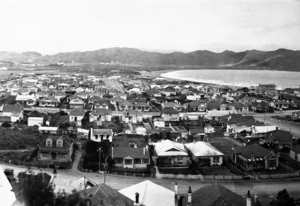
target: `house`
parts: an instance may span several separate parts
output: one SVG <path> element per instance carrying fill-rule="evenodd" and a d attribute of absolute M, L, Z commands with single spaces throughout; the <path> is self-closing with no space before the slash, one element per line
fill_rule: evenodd
<path fill-rule="evenodd" d="M 45 97 L 39 100 L 39 106 L 42 107 L 57 107 L 59 103 L 59 101 L 53 97 L 51 96 L 47 96 L 49 97 Z"/>
<path fill-rule="evenodd" d="M 191 155 L 192 158 L 191 159 L 196 162 L 199 166 L 205 166 L 222 165 L 223 163 L 224 154 L 214 147 L 209 143 L 200 141 L 196 142 L 190 143 L 188 143 L 184 145 L 188 150 Z"/>
<path fill-rule="evenodd" d="M 94 102 L 93 106 L 93 110 L 94 109 L 102 108 L 109 109 L 110 105 L 110 100 L 105 98 L 103 98 L 99 100 Z"/>
<path fill-rule="evenodd" d="M 166 102 L 161 104 L 163 108 L 173 108 L 178 111 L 182 111 L 182 107 L 179 103 L 175 102 Z"/>
<path fill-rule="evenodd" d="M 67 96 L 65 92 L 59 91 L 55 92 L 52 94 L 53 97 L 59 101 L 60 101 Z"/>
<path fill-rule="evenodd" d="M 44 120 L 44 118 L 42 117 L 28 117 L 27 123 L 28 121 L 28 126 L 39 126 L 43 124 Z"/>
<path fill-rule="evenodd" d="M 58 127 L 41 126 L 40 124 L 38 131 L 39 130 L 40 133 L 45 134 L 57 134 L 58 128 Z"/>
<path fill-rule="evenodd" d="M 85 106 L 85 102 L 80 98 L 78 97 L 76 98 L 77 97 L 70 99 L 69 103 L 69 107 L 70 109 L 79 108 L 84 108 Z"/>
<path fill-rule="evenodd" d="M 76 109 L 72 109 L 70 112 L 69 117 L 69 122 L 75 122 L 77 126 L 81 126 L 82 125 L 82 121 L 84 117 L 85 113 L 84 109 L 80 108 L 74 108 Z"/>
<path fill-rule="evenodd" d="M 52 175 L 52 176 L 49 182 L 53 187 L 54 191 L 52 191 L 56 194 L 65 192 L 64 193 L 67 195 L 73 194 L 74 191 L 78 192 L 83 190 L 91 188 L 97 185 L 95 183 L 89 179 L 85 178 L 87 177 L 68 176 Z"/>
<path fill-rule="evenodd" d="M 139 201 L 141 205 L 150 206 L 160 206 L 158 205 L 167 206 L 174 206 L 174 195 L 175 195 L 174 191 L 170 190 L 152 182 L 148 180 L 146 180 L 139 183 L 135 184 L 123 189 L 119 190 L 120 193 L 124 195 L 133 200 L 135 200 L 135 196 L 132 194 L 135 194 L 138 190 L 139 196 Z"/>
<path fill-rule="evenodd" d="M 150 105 L 145 102 L 136 102 L 134 105 L 135 109 L 142 112 L 149 112 L 150 110 Z"/>
<path fill-rule="evenodd" d="M 65 138 L 61 136 L 57 137 L 58 136 L 49 136 L 49 137 L 43 140 L 38 146 L 38 161 L 57 162 L 71 162 L 72 149 L 72 145 L 70 141 Z"/>
<path fill-rule="evenodd" d="M 256 144 L 252 144 L 250 145 L 233 148 L 231 158 L 234 164 L 238 165 L 241 168 L 246 171 L 261 170 L 272 170 L 277 168 L 279 162 L 278 158 L 280 157 L 274 153 Z"/>
<path fill-rule="evenodd" d="M 299 162 L 300 162 L 300 145 L 297 145 L 290 148 L 290 158 L 295 160 Z"/>
<path fill-rule="evenodd" d="M 89 137 L 90 140 L 97 142 L 101 142 L 107 140 L 110 142 L 112 142 L 113 137 L 113 133 L 112 129 L 96 129 L 90 128 Z"/>
<path fill-rule="evenodd" d="M 205 112 L 207 108 L 207 106 L 206 102 L 202 101 L 193 101 L 189 103 L 188 103 L 186 107 L 187 107 L 188 112 Z"/>
<path fill-rule="evenodd" d="M 148 149 L 144 147 L 143 148 L 125 147 L 112 147 L 112 157 L 115 163 L 114 165 L 115 167 L 132 168 L 137 168 L 142 169 L 140 168 L 146 169 L 147 167 L 150 163 L 150 158 Z"/>
<path fill-rule="evenodd" d="M 296 112 L 292 112 L 291 119 L 296 120 L 300 120 L 300 111 Z"/>
<path fill-rule="evenodd" d="M 126 101 L 123 101 L 118 103 L 119 104 L 118 107 L 119 110 L 122 111 L 132 110 L 133 108 L 133 104 L 130 102 Z"/>
<path fill-rule="evenodd" d="M 171 107 L 172 108 L 163 108 L 162 111 L 161 116 L 164 120 L 165 121 L 179 121 L 179 112 L 175 109 Z"/>
<path fill-rule="evenodd" d="M 86 201 L 88 201 L 87 205 L 94 206 L 135 206 L 134 201 L 120 193 L 116 190 L 113 189 L 104 183 L 103 183 L 90 188 L 80 191 L 77 193 L 81 199 L 83 199 Z M 135 196 L 136 192 L 134 192 L 131 196 Z"/>
<path fill-rule="evenodd" d="M 129 110 L 125 113 L 124 118 L 124 122 L 127 123 L 138 123 L 143 121 L 143 117 L 141 112 L 137 110 Z"/>
<path fill-rule="evenodd" d="M 24 109 L 21 105 L 17 105 L 7 104 L 8 105 L 4 105 L 2 111 L 1 116 L 4 117 L 10 117 L 10 121 L 12 122 L 16 122 L 22 120 L 23 118 L 23 109 Z"/>
<path fill-rule="evenodd" d="M 103 122 L 107 121 L 111 121 L 112 117 L 112 111 L 110 109 L 102 108 L 97 108 L 99 109 L 92 110 L 89 114 L 89 122 L 97 121 L 101 121 Z"/>
<path fill-rule="evenodd" d="M 267 133 L 265 139 L 265 143 L 268 145 L 272 145 L 276 147 L 274 148 L 281 149 L 285 147 L 291 147 L 293 142 L 293 137 L 291 133 L 286 131 L 280 130 L 277 129 L 277 130 Z"/>
<path fill-rule="evenodd" d="M 262 205 L 258 204 L 257 200 L 252 201 L 251 195 L 247 195 L 247 199 L 238 194 L 233 192 L 225 187 L 221 185 L 218 183 L 208 185 L 204 186 L 197 190 L 193 192 L 191 191 L 191 187 L 190 187 L 187 195 L 183 196 L 182 206 L 226 206 L 224 205 L 231 206 L 260 206 Z M 180 196 L 174 197 L 180 199 L 181 194 Z"/>
<path fill-rule="evenodd" d="M 184 144 L 179 143 L 168 140 L 163 140 L 163 141 L 155 143 L 153 143 L 154 147 L 154 159 L 153 157 L 154 163 L 156 159 L 156 165 L 159 167 L 187 167 L 189 163 L 189 157 L 187 152 L 184 146 Z"/>

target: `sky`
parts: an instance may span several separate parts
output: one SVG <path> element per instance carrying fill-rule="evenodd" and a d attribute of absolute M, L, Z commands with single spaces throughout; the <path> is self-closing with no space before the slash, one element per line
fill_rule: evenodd
<path fill-rule="evenodd" d="M 20 52 L 35 51 L 44 54 L 52 54 L 60 52 L 87 51 L 113 47 L 127 47 L 159 51 L 182 51 L 187 52 L 197 50 L 208 50 L 216 52 L 221 52 L 225 50 L 240 51 L 253 49 L 262 50 L 273 50 L 281 48 L 300 50 L 300 0 L 0 0 L 0 51 Z"/>

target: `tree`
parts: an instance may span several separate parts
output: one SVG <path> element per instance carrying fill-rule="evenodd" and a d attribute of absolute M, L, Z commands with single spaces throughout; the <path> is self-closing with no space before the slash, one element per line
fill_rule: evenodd
<path fill-rule="evenodd" d="M 295 202 L 293 198 L 289 196 L 289 195 L 286 189 L 283 190 L 278 192 L 277 199 L 276 204 L 277 202 L 277 206 L 295 206 Z"/>
<path fill-rule="evenodd" d="M 53 189 L 51 185 L 49 185 L 49 179 L 45 173 L 40 173 L 36 175 L 33 174 L 19 173 L 18 177 L 19 181 L 15 183 L 14 188 L 17 200 L 22 203 L 25 203 L 25 205 L 36 206 L 52 206 L 54 203 L 55 197 L 53 191 Z"/>

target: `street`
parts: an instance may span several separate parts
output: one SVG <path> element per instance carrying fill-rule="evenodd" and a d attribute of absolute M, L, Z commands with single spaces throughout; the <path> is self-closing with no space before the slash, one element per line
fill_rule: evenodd
<path fill-rule="evenodd" d="M 254 181 L 248 180 L 232 182 L 219 182 L 223 185 L 233 191 L 241 195 L 245 195 L 249 189 L 252 194 L 260 194 L 277 195 L 278 191 L 285 189 L 292 195 L 295 197 L 300 197 L 300 179 L 284 179 L 286 180 L 263 181 Z M 193 191 L 194 191 L 204 186 L 212 183 L 211 181 L 189 180 L 162 179 L 158 179 L 149 177 L 147 178 L 139 177 L 125 176 L 106 174 L 106 184 L 115 189 L 118 190 L 128 187 L 132 185 L 143 181 L 147 179 L 168 189 L 173 190 L 174 188 L 174 183 L 177 182 L 179 186 L 179 193 L 185 193 L 188 191 L 188 187 L 191 186 Z M 57 178 L 74 179 L 81 177 L 85 177 L 98 184 L 103 182 L 104 179 L 103 174 L 94 173 L 90 172 L 83 172 L 76 170 L 73 169 L 69 170 L 58 170 Z M 3 170 L 6 168 L 10 168 L 14 169 L 15 175 L 22 171 L 26 171 L 25 167 L 18 166 L 5 164 L 0 164 L 0 166 Z M 47 173 L 51 175 L 53 170 L 49 169 L 32 169 L 33 172 L 37 173 L 41 171 Z"/>

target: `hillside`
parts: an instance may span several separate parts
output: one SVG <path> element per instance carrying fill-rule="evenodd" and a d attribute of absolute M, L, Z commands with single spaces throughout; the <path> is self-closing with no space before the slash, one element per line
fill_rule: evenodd
<path fill-rule="evenodd" d="M 0 61 L 18 64 L 22 63 L 23 64 L 29 63 L 46 65 L 58 63 L 77 64 L 94 64 L 113 63 L 136 66 L 182 66 L 205 67 L 227 67 L 241 69 L 264 69 L 275 70 L 300 71 L 300 51 L 295 51 L 283 49 L 279 49 L 274 51 L 267 51 L 249 50 L 241 52 L 225 51 L 221 53 L 216 53 L 206 50 L 202 50 L 186 53 L 181 52 L 163 53 L 144 51 L 131 48 L 109 48 L 92 51 L 59 53 L 54 55 L 44 55 L 34 52 L 17 53 L 5 52 L 0 52 Z"/>

